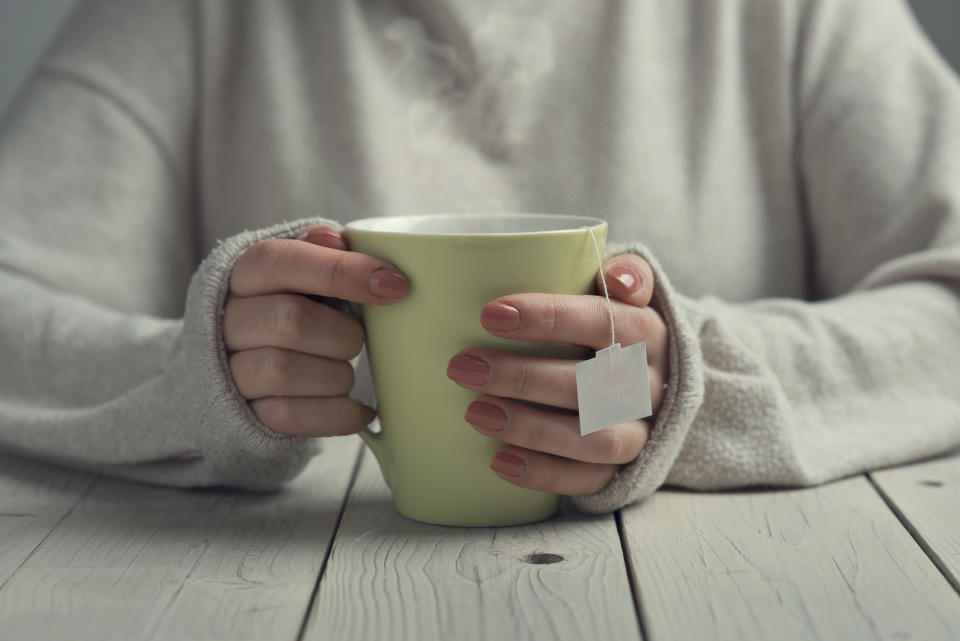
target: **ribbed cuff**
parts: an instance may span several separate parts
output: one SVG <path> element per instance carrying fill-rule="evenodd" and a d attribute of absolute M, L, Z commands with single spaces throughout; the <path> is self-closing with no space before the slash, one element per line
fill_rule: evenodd
<path fill-rule="evenodd" d="M 312 217 L 259 230 L 244 232 L 219 243 L 202 263 L 193 277 L 188 290 L 181 347 L 192 370 L 188 377 L 194 389 L 184 389 L 199 405 L 199 422 L 196 426 L 199 449 L 204 460 L 204 485 L 226 485 L 265 490 L 274 489 L 297 475 L 319 450 L 319 440 L 280 434 L 260 423 L 235 385 L 230 374 L 223 334 L 223 315 L 232 270 L 239 257 L 253 244 L 266 239 L 294 238 L 305 228 L 315 225 L 326 225 L 339 230 L 341 226 L 333 221 Z"/>

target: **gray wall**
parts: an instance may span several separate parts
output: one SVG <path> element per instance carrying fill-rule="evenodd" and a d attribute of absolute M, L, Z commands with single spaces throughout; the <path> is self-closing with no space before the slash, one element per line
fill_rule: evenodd
<path fill-rule="evenodd" d="M 0 114 L 4 111 L 16 91 L 26 78 L 32 65 L 42 53 L 69 10 L 74 4 L 76 0 L 0 0 Z"/>
<path fill-rule="evenodd" d="M 16 91 L 28 74 L 30 68 L 42 51 L 75 0 L 0 0 L 0 114 L 4 111 Z M 960 0 L 911 0 L 914 11 L 944 55 L 953 64 L 954 68 L 960 70 Z M 788 0 L 762 0 L 767 1 L 792 1 Z"/>

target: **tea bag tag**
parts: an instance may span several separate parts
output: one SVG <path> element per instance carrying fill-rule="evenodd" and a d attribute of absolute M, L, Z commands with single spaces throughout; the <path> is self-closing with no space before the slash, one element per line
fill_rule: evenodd
<path fill-rule="evenodd" d="M 611 345 L 597 352 L 595 356 L 576 365 L 576 377 L 581 436 L 586 436 L 602 429 L 635 419 L 650 416 L 652 412 L 645 341 L 624 348 L 616 341 L 613 312 L 602 268 L 602 262 L 597 241 L 592 229 L 587 227 L 594 244 L 600 269 L 600 274 L 609 315 L 611 334 Z"/>
<path fill-rule="evenodd" d="M 576 375 L 581 437 L 599 430 L 631 420 L 652 415 L 645 341 L 623 348 L 617 343 L 597 352 L 595 357 L 576 364 Z"/>

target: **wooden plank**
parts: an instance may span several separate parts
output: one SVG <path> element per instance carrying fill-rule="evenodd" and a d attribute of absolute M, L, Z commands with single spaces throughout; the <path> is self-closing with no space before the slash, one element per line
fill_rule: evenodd
<path fill-rule="evenodd" d="M 317 562 L 327 548 L 322 532 L 313 540 L 308 529 L 337 516 L 324 507 L 298 516 L 293 513 L 304 508 L 304 491 L 316 490 L 315 475 L 325 475 L 322 465 L 332 460 L 324 455 L 311 464 L 311 474 L 301 476 L 290 488 L 272 495 L 254 495 L 236 491 L 185 491 L 103 479 L 54 530 L 0 592 L 0 615 L 4 637 L 18 638 L 131 641 L 148 638 L 211 638 L 211 629 L 233 629 L 236 624 L 225 622 L 234 602 L 241 604 L 233 614 L 249 625 L 261 616 L 267 620 L 259 629 L 275 625 L 294 641 L 315 583 Z M 293 597 L 293 592 L 304 592 L 290 609 L 274 607 L 279 594 Z M 349 461 L 336 467 L 336 473 L 349 479 Z M 250 604 L 262 601 L 276 609 L 262 612 Z M 307 562 L 308 567 L 292 569 L 291 563 Z M 177 615 L 193 617 L 188 621 L 174 621 Z M 274 513 L 269 505 L 273 500 L 281 504 Z M 282 523 L 267 523 L 279 515 Z M 325 505 L 321 491 L 316 503 Z M 285 584 L 297 576 L 295 586 Z M 218 589 L 226 593 L 215 598 Z M 245 588 L 257 594 L 244 594 Z"/>
<path fill-rule="evenodd" d="M 870 475 L 894 511 L 911 532 L 934 562 L 951 582 L 956 590 L 960 592 L 960 453 L 955 453 L 950 456 L 917 464 L 875 472 Z"/>
<path fill-rule="evenodd" d="M 79 472 L 18 457 L 8 454 L 0 454 L 0 590 L 37 548 L 44 539 L 96 482 L 96 475 Z"/>
<path fill-rule="evenodd" d="M 241 496 L 172 603 L 166 610 L 153 635 L 155 639 L 295 640 L 302 626 L 341 511 L 362 444 L 357 437 L 325 438 L 323 454 L 314 459 L 305 471 L 280 494 L 269 496 L 247 495 Z"/>
<path fill-rule="evenodd" d="M 566 513 L 542 523 L 508 528 L 462 528 L 431 526 L 405 519 L 396 512 L 373 457 L 365 452 L 360 473 L 351 494 L 303 638 L 357 640 L 382 639 L 425 641 L 487 639 L 640 639 L 640 634 L 614 515 L 594 516 Z"/>
<path fill-rule="evenodd" d="M 960 625 L 960 599 L 863 476 L 823 486 L 797 490 L 702 493 L 662 491 L 622 512 L 625 539 L 645 626 L 651 639 L 703 639 L 760 640 L 779 639 L 955 639 Z"/>

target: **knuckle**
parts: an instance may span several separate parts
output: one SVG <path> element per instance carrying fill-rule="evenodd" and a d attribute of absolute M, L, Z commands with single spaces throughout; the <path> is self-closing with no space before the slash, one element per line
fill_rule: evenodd
<path fill-rule="evenodd" d="M 276 431 L 286 432 L 293 426 L 294 418 L 293 408 L 291 403 L 285 399 L 279 398 L 272 398 L 256 402 L 254 411 L 260 421 L 265 425 Z"/>
<path fill-rule="evenodd" d="M 262 384 L 266 385 L 273 392 L 278 394 L 286 388 L 292 379 L 294 372 L 294 366 L 293 359 L 287 351 L 281 349 L 267 348 L 260 350 L 261 355 L 259 360 L 258 377 Z"/>
<path fill-rule="evenodd" d="M 270 331 L 285 344 L 290 345 L 295 344 L 304 336 L 309 320 L 308 300 L 299 296 L 285 296 L 280 298 L 270 311 L 268 322 Z"/>
<path fill-rule="evenodd" d="M 242 258 L 247 266 L 258 271 L 265 270 L 275 271 L 278 263 L 284 252 L 285 243 L 276 239 L 268 239 L 256 243 L 246 250 Z"/>
<path fill-rule="evenodd" d="M 326 263 L 325 268 L 322 273 L 323 294 L 332 294 L 338 289 L 338 285 L 348 278 L 347 252 L 336 251 L 328 254 L 325 259 Z"/>
<path fill-rule="evenodd" d="M 364 426 L 361 410 L 361 404 L 355 400 L 345 397 L 326 398 L 322 406 L 322 415 L 317 418 L 317 428 L 321 436 L 332 436 L 349 434 L 361 431 Z"/>
<path fill-rule="evenodd" d="M 249 365 L 249 358 L 242 352 L 229 356 L 228 363 L 231 375 L 235 384 L 242 394 L 247 397 L 251 375 L 251 371 Z"/>
<path fill-rule="evenodd" d="M 596 445 L 598 456 L 605 462 L 617 462 L 622 458 L 625 447 L 624 438 L 621 432 L 617 429 L 608 429 L 599 433 Z"/>
<path fill-rule="evenodd" d="M 513 374 L 513 387 L 516 393 L 520 398 L 524 398 L 531 393 L 534 383 L 531 369 L 527 363 L 521 361 L 515 367 Z"/>
<path fill-rule="evenodd" d="M 655 310 L 651 308 L 647 308 L 648 312 L 648 324 L 650 328 L 651 338 L 663 345 L 667 344 L 669 337 L 669 330 L 661 315 Z"/>
<path fill-rule="evenodd" d="M 651 421 L 647 419 L 643 419 L 638 422 L 637 428 L 635 431 L 635 442 L 634 455 L 630 459 L 631 462 L 637 457 L 645 446 L 649 438 L 650 433 L 652 429 Z"/>
<path fill-rule="evenodd" d="M 561 304 L 555 301 L 553 301 L 548 305 L 546 323 L 547 329 L 554 333 L 558 332 L 562 329 L 563 321 L 563 309 Z"/>
<path fill-rule="evenodd" d="M 360 431 L 364 426 L 361 414 L 361 404 L 355 400 L 343 397 L 333 404 L 333 411 L 336 415 L 335 422 L 339 426 L 338 433 L 352 433 Z"/>
<path fill-rule="evenodd" d="M 550 458 L 542 461 L 536 466 L 531 475 L 532 484 L 543 491 L 559 494 L 564 493 L 563 489 L 564 480 L 557 465 Z"/>
<path fill-rule="evenodd" d="M 530 449 L 541 449 L 547 433 L 547 422 L 543 416 L 537 416 L 531 421 L 527 436 Z"/>
<path fill-rule="evenodd" d="M 358 356 L 363 347 L 365 336 L 363 326 L 354 318 L 344 315 L 334 328 L 334 333 L 338 337 L 336 343 L 342 351 L 343 357 L 348 360 Z"/>
<path fill-rule="evenodd" d="M 549 300 L 535 306 L 532 314 L 533 326 L 530 328 L 545 333 L 554 333 L 560 330 L 563 325 L 563 316 L 564 312 L 563 305 L 559 302 L 555 300 Z"/>
<path fill-rule="evenodd" d="M 642 338 L 638 338 L 638 341 L 647 337 L 648 327 L 647 308 L 630 308 L 627 317 L 628 328 L 631 334 Z"/>
<path fill-rule="evenodd" d="M 355 372 L 352 366 L 348 363 L 340 361 L 336 365 L 336 369 L 334 375 L 335 387 L 335 391 L 339 393 L 346 394 L 353 388 L 355 381 Z"/>
<path fill-rule="evenodd" d="M 346 352 L 346 359 L 352 359 L 358 356 L 362 351 L 365 339 L 363 329 L 353 333 L 351 337 L 345 342 Z"/>
<path fill-rule="evenodd" d="M 238 306 L 238 299 L 231 298 L 226 301 L 224 308 L 222 324 L 223 328 L 224 341 L 228 350 L 231 349 L 234 343 L 242 322 L 242 315 Z"/>

